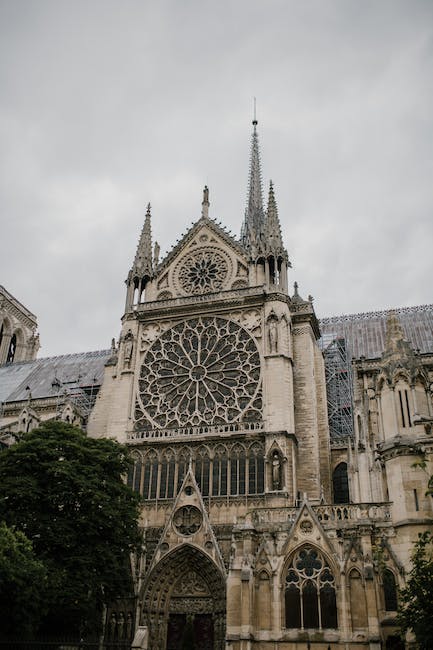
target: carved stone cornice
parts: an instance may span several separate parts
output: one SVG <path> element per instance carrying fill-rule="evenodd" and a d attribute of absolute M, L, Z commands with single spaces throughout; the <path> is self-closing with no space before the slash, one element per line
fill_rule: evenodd
<path fill-rule="evenodd" d="M 171 319 L 185 317 L 189 318 L 203 314 L 222 314 L 231 312 L 235 308 L 241 308 L 262 307 L 265 302 L 277 301 L 289 304 L 289 297 L 281 292 L 269 292 L 261 286 L 251 287 L 205 294 L 153 301 L 139 304 L 135 310 L 126 313 L 121 320 L 126 321 L 131 319 L 149 322 L 154 320 L 158 321 L 167 317 Z"/>

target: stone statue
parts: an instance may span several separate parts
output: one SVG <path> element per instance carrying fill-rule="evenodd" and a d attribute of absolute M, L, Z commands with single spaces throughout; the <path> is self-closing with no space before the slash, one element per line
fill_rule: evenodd
<path fill-rule="evenodd" d="M 281 462 L 280 455 L 276 449 L 272 455 L 272 486 L 275 491 L 281 489 Z"/>
<path fill-rule="evenodd" d="M 126 626 L 126 637 L 128 640 L 132 638 L 133 626 L 133 619 L 132 614 L 130 611 L 127 613 Z"/>
<path fill-rule="evenodd" d="M 110 639 L 114 639 L 115 637 L 117 625 L 117 620 L 116 613 L 112 612 L 109 620 L 108 629 L 109 627 L 108 634 Z"/>
<path fill-rule="evenodd" d="M 268 321 L 268 329 L 269 343 L 270 353 L 277 353 L 278 349 L 278 323 L 277 319 L 274 314 Z"/>
<path fill-rule="evenodd" d="M 130 368 L 133 350 L 133 335 L 130 329 L 125 337 L 124 344 L 124 368 Z"/>
<path fill-rule="evenodd" d="M 125 620 L 124 613 L 121 611 L 119 614 L 117 622 L 117 637 L 118 639 L 122 639 L 124 638 L 125 626 Z"/>

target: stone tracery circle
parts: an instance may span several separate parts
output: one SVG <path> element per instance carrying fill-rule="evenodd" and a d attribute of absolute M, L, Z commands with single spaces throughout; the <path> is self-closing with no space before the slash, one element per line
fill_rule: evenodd
<path fill-rule="evenodd" d="M 220 252 L 212 248 L 206 247 L 193 252 L 182 259 L 176 271 L 176 275 L 179 286 L 184 293 L 190 295 L 218 291 L 223 288 L 229 273 L 229 263 L 225 256 Z"/>
<path fill-rule="evenodd" d="M 167 428 L 213 424 L 224 424 L 240 420 L 254 399 L 259 389 L 260 379 L 260 356 L 255 342 L 251 335 L 237 323 L 218 317 L 200 317 L 179 323 L 162 334 L 146 352 L 140 374 L 138 392 L 138 405 L 151 426 L 158 428 Z"/>

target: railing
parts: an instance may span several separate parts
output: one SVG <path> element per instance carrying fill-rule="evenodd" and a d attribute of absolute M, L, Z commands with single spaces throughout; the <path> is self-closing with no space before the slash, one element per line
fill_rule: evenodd
<path fill-rule="evenodd" d="M 220 425 L 207 425 L 175 428 L 142 430 L 132 431 L 127 434 L 127 442 L 134 442 L 139 440 L 180 438 L 196 436 L 202 437 L 219 435 L 223 434 L 240 433 L 245 433 L 258 431 L 262 431 L 264 427 L 263 422 L 253 422 L 249 423 L 246 422 L 242 423 L 236 423 Z"/>
<path fill-rule="evenodd" d="M 312 509 L 321 523 L 325 525 L 327 522 L 334 524 L 349 522 L 355 523 L 360 522 L 367 523 L 370 521 L 389 521 L 391 518 L 390 503 L 374 503 L 372 504 L 347 504 L 313 505 Z M 251 513 L 252 524 L 256 525 L 274 523 L 293 523 L 298 515 L 300 508 L 288 507 L 276 508 L 270 507 L 256 508 Z"/>
<path fill-rule="evenodd" d="M 328 522 L 344 521 L 348 520 L 352 521 L 381 520 L 390 520 L 391 516 L 391 507 L 389 503 L 375 503 L 371 504 L 323 505 L 312 507 L 320 521 L 324 523 Z"/>
<path fill-rule="evenodd" d="M 232 298 L 258 295 L 259 296 L 265 293 L 263 285 L 249 287 L 209 293 L 201 295 L 197 295 L 157 300 L 137 304 L 132 307 L 134 311 L 138 312 L 150 311 L 168 306 L 171 308 L 183 305 L 196 304 L 201 302 L 208 303 L 213 301 L 234 299 Z M 274 293 L 282 293 L 277 288 Z M 268 290 L 268 294 L 273 292 Z"/>

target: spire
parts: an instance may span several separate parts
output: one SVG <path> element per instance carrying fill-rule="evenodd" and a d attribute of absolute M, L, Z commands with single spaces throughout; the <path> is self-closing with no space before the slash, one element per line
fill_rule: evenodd
<path fill-rule="evenodd" d="M 282 238 L 281 229 L 272 181 L 270 181 L 267 212 L 266 214 L 265 235 L 265 240 L 268 251 L 275 254 L 279 254 L 284 252 L 284 248 Z"/>
<path fill-rule="evenodd" d="M 142 276 L 146 274 L 151 275 L 153 270 L 152 259 L 152 248 L 151 225 L 151 207 L 149 202 L 147 209 L 144 223 L 140 237 L 133 266 L 133 269 Z"/>
<path fill-rule="evenodd" d="M 262 190 L 260 159 L 259 147 L 257 129 L 257 120 L 254 113 L 253 126 L 253 131 L 251 143 L 250 165 L 247 204 L 244 221 L 241 232 L 241 240 L 246 247 L 259 241 L 263 233 L 264 225 L 264 216 Z"/>

